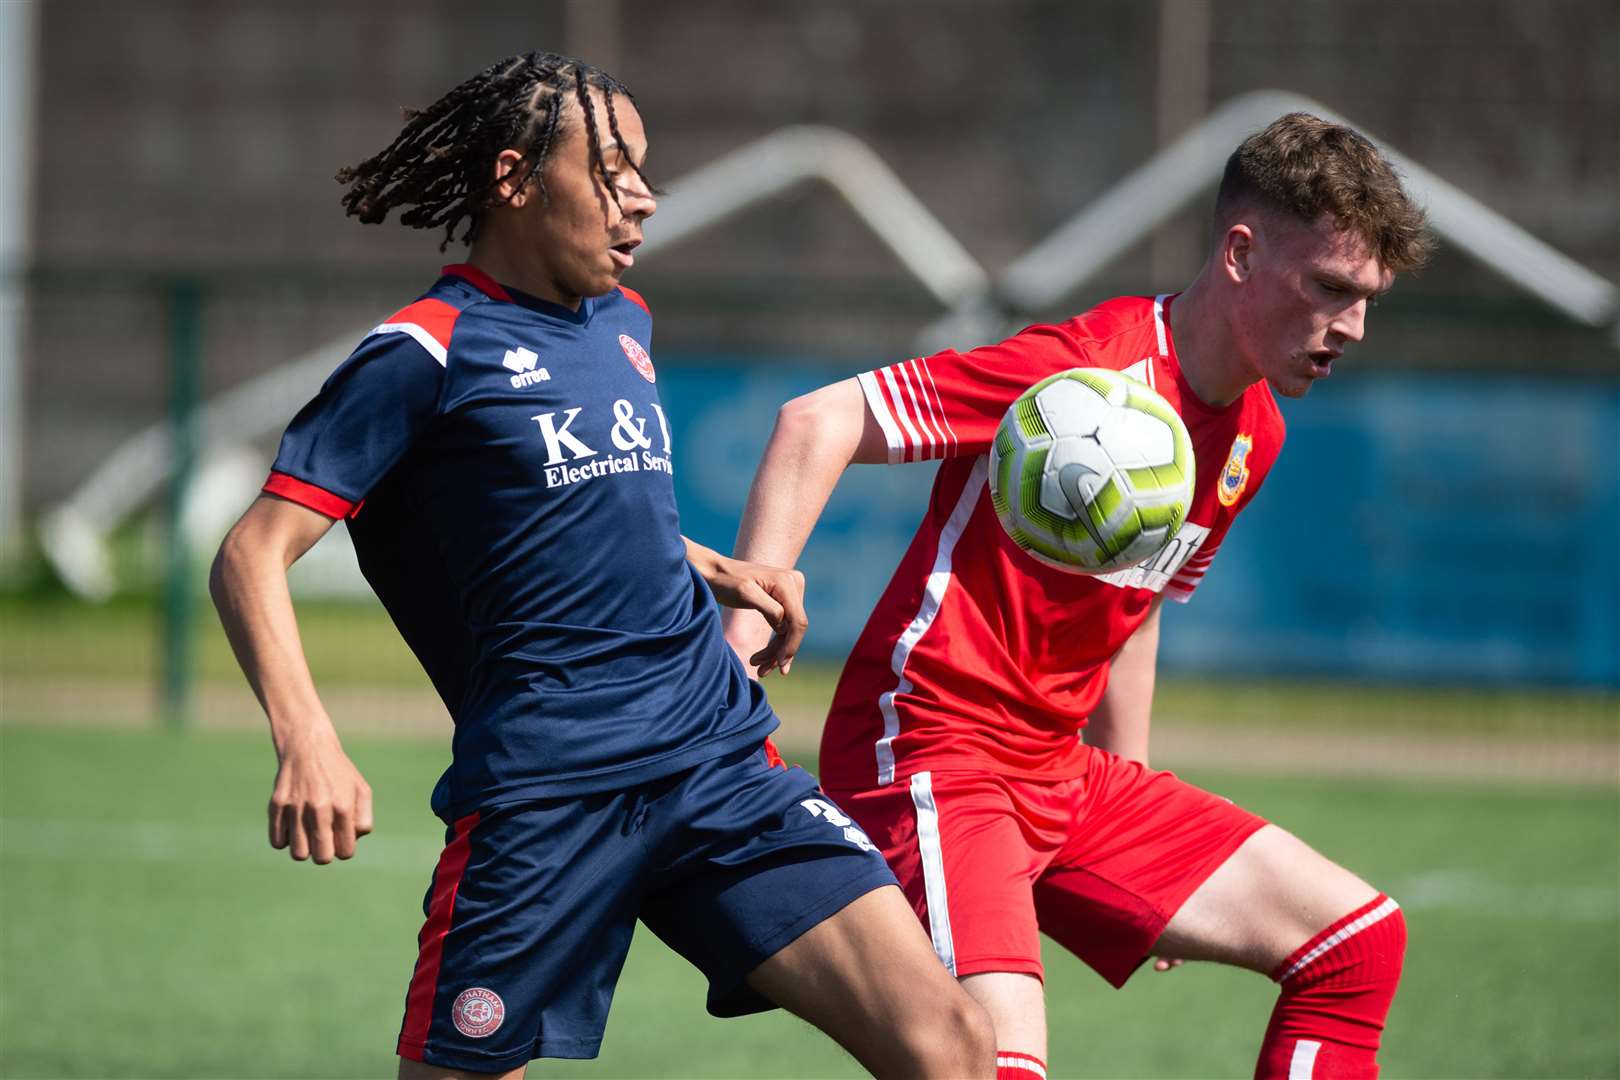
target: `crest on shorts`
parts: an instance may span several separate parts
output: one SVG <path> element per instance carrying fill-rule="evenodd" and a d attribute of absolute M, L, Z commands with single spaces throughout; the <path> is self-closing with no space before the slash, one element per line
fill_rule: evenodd
<path fill-rule="evenodd" d="M 1250 470 L 1246 464 L 1246 460 L 1253 447 L 1253 436 L 1244 432 L 1235 437 L 1227 462 L 1220 475 L 1217 486 L 1217 492 L 1220 503 L 1229 507 L 1234 505 L 1245 489 L 1250 475 Z"/>
<path fill-rule="evenodd" d="M 470 1038 L 483 1038 L 495 1032 L 503 1023 L 505 1012 L 504 1003 L 498 994 L 486 988 L 474 987 L 462 991 L 456 998 L 452 1006 L 451 1014 L 454 1025 L 461 1034 Z"/>
<path fill-rule="evenodd" d="M 656 382 L 654 367 L 650 357 L 646 350 L 636 341 L 626 334 L 620 334 L 618 340 L 626 356 L 638 372 L 649 382 Z"/>

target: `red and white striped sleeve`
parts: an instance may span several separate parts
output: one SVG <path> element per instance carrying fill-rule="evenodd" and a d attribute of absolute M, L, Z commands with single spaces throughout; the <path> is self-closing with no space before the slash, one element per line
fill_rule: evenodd
<path fill-rule="evenodd" d="M 1165 595 L 1170 599 L 1179 603 L 1187 603 L 1205 576 L 1219 548 L 1220 537 L 1212 537 L 1213 543 L 1200 548 L 1191 558 L 1186 561 L 1165 586 Z"/>
<path fill-rule="evenodd" d="M 885 435 L 891 464 L 987 453 L 1002 418 L 1011 403 L 1039 378 L 1085 363 L 1085 356 L 1074 336 L 1057 326 L 1034 326 L 1001 343 L 961 353 L 950 350 L 861 373 L 857 376 L 870 412 Z"/>
<path fill-rule="evenodd" d="M 946 457 L 952 448 L 960 444 L 960 438 L 950 423 L 930 368 L 930 358 L 916 358 L 857 375 L 872 414 L 885 434 L 891 463 Z"/>

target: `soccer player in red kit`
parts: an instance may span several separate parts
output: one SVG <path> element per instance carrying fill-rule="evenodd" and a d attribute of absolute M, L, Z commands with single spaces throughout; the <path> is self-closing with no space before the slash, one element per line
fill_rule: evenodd
<path fill-rule="evenodd" d="M 1285 428 L 1272 393 L 1301 397 L 1363 333 L 1367 304 L 1428 257 L 1426 223 L 1386 159 L 1358 132 L 1296 112 L 1246 140 L 1229 159 L 1216 202 L 1212 253 L 1194 282 L 1178 295 L 1116 298 L 1061 324 L 1031 327 L 998 345 L 904 361 L 823 388 L 784 406 L 752 487 L 737 546 L 740 558 L 792 566 L 845 466 L 941 459 L 927 515 L 848 659 L 824 733 L 820 766 L 824 787 L 883 850 L 946 965 L 993 1016 L 1002 1075 L 1026 1080 L 1045 1075 L 1046 1035 L 1038 933 L 1045 932 L 1119 987 L 1148 956 L 1229 963 L 1270 975 L 1282 989 L 1256 1065 L 1258 1077 L 1374 1077 L 1377 1047 L 1404 959 L 1405 925 L 1397 903 L 1276 826 L 1146 764 L 1162 598 L 1188 601 L 1209 569 L 1234 519 L 1259 490 L 1282 445 Z M 1140 566 L 1092 578 L 1053 570 L 1021 551 L 1001 529 L 986 490 L 987 452 L 1009 403 L 1042 377 L 1080 365 L 1113 368 L 1151 385 L 1174 405 L 1190 429 L 1198 477 L 1186 523 L 1167 550 Z M 769 636 L 763 619 L 737 612 L 727 634 L 745 657 Z"/>

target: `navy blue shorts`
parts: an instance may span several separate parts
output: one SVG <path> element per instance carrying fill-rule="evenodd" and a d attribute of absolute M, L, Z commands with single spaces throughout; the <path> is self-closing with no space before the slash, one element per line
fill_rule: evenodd
<path fill-rule="evenodd" d="M 744 983 L 752 969 L 857 898 L 896 880 L 867 837 L 826 798 L 807 771 L 775 765 L 764 749 L 732 754 L 629 790 L 526 802 L 475 813 L 452 824 L 424 906 L 426 918 L 397 1052 L 403 1057 L 445 1067 L 487 1071 L 512 1069 L 536 1057 L 589 1058 L 597 1055 L 615 985 L 624 964 L 637 918 L 705 974 L 709 981 L 708 1010 L 716 1016 L 742 1015 L 775 1007 Z"/>

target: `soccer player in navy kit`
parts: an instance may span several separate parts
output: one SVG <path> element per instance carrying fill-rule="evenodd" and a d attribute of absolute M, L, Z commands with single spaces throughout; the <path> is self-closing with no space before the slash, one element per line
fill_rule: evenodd
<path fill-rule="evenodd" d="M 643 175 L 647 138 L 630 94 L 607 74 L 574 59 L 534 52 L 497 63 L 415 115 L 383 153 L 339 174 L 350 214 L 377 223 L 398 207 L 407 226 L 465 228 L 471 256 L 369 334 L 288 427 L 266 488 L 222 544 L 210 586 L 232 645 L 269 719 L 280 764 L 268 813 L 271 845 L 320 863 L 349 858 L 372 825 L 369 789 L 342 747 L 310 681 L 284 573 L 338 519 L 348 524 L 363 571 L 455 718 L 452 763 L 433 793 L 433 808 L 447 823 L 447 845 L 434 874 L 398 1046 L 401 1077 L 521 1073 L 532 1057 L 593 1058 L 637 917 L 707 975 L 710 1011 L 725 1017 L 781 1005 L 813 1022 L 878 1074 L 992 1075 L 994 1042 L 987 1017 L 943 970 L 879 854 L 803 770 L 785 768 L 766 739 L 777 720 L 724 641 L 715 601 L 760 611 L 778 631 L 752 664 L 787 670 L 805 627 L 798 574 L 725 558 L 680 536 L 670 473 L 671 424 L 658 401 L 648 305 L 618 283 L 656 203 Z"/>

